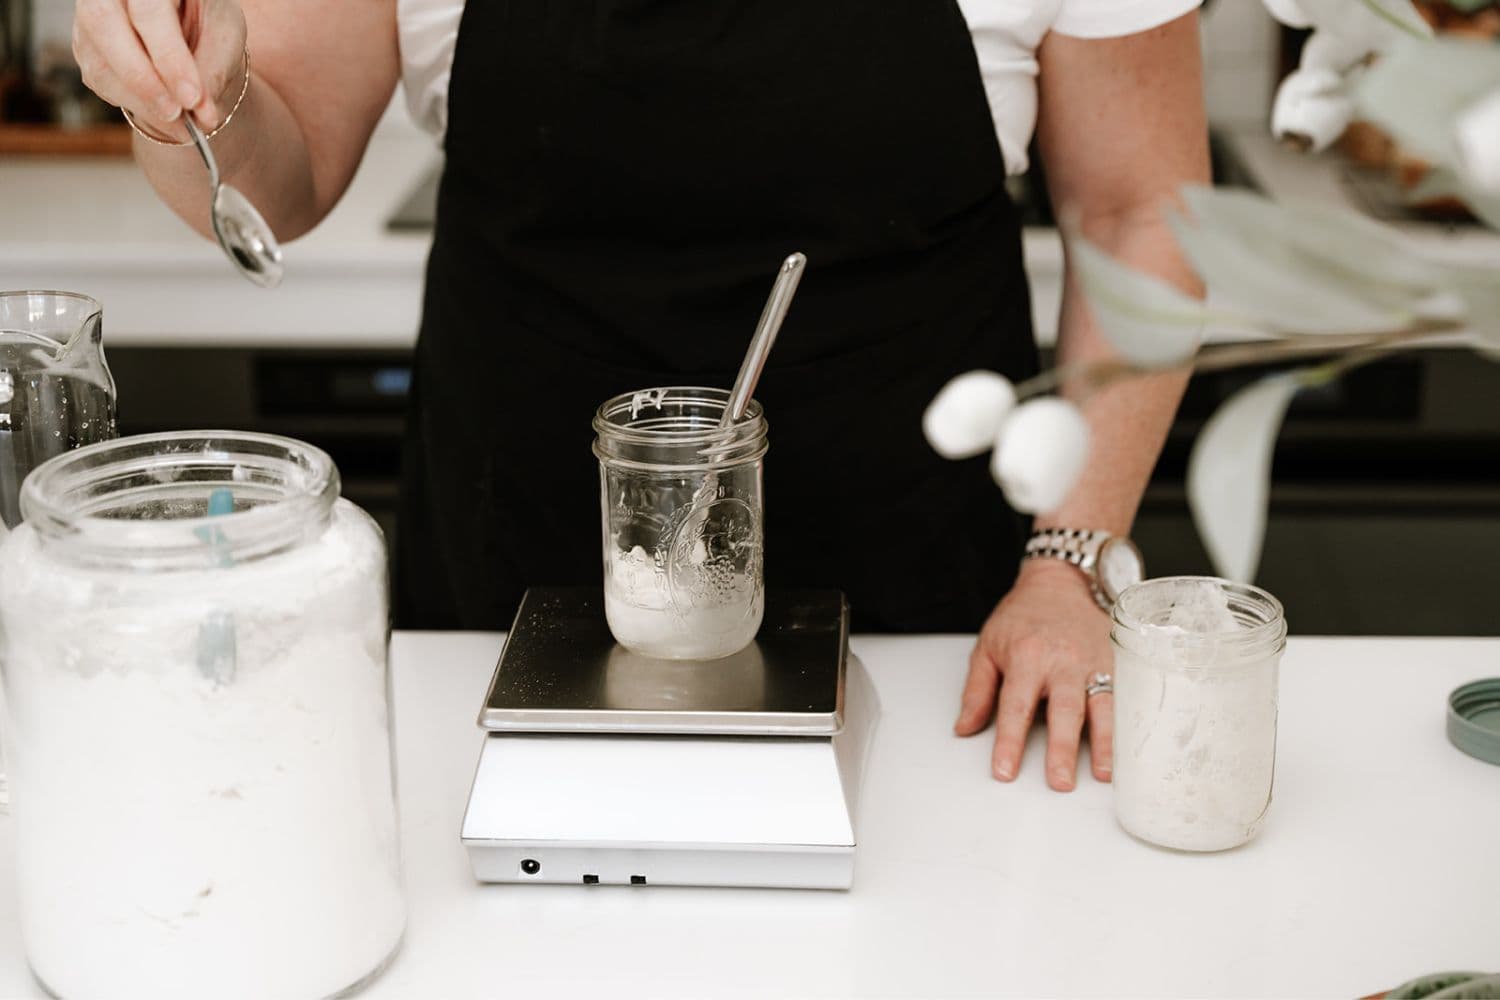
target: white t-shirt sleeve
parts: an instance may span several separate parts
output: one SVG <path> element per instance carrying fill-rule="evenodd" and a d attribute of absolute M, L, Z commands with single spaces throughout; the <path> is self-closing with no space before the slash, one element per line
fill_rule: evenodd
<path fill-rule="evenodd" d="M 423 129 L 441 140 L 447 130 L 448 88 L 465 0 L 397 0 L 398 37 L 402 67 L 402 79 L 409 111 L 414 121 Z"/>
<path fill-rule="evenodd" d="M 1099 38 L 1123 36 L 1147 30 L 1168 22 L 1200 6 L 1201 0 L 1063 0 L 1051 29 L 1061 34 L 1081 38 Z"/>

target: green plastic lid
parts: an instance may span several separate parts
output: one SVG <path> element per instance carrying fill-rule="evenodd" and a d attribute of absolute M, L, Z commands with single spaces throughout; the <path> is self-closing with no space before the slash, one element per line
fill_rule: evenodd
<path fill-rule="evenodd" d="M 1449 697 L 1447 731 L 1450 741 L 1465 753 L 1490 763 L 1500 765 L 1500 678 L 1488 678 L 1467 683 L 1455 689 Z"/>

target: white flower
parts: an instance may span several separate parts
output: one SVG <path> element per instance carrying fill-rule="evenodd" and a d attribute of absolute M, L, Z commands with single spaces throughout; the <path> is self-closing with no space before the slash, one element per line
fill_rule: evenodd
<path fill-rule="evenodd" d="M 993 445 L 1002 424 L 1015 404 L 1016 397 L 1013 386 L 1005 377 L 990 371 L 976 370 L 959 375 L 945 385 L 925 411 L 923 418 L 923 430 L 929 444 L 942 456 L 949 459 L 963 459 L 978 455 Z"/>
<path fill-rule="evenodd" d="M 1296 0 L 1264 0 L 1264 4 L 1267 9 L 1276 20 L 1290 27 L 1299 28 L 1305 28 L 1311 25 L 1311 19 Z"/>
<path fill-rule="evenodd" d="M 1500 90 L 1479 100 L 1462 113 L 1454 122 L 1455 140 L 1458 148 L 1459 162 L 1465 175 L 1474 186 L 1484 191 L 1500 193 Z"/>
<path fill-rule="evenodd" d="M 995 447 L 991 470 L 1011 506 L 1022 513 L 1042 513 L 1056 509 L 1068 496 L 1087 463 L 1090 433 L 1086 418 L 1074 403 L 1057 397 L 1042 397 L 1024 403 L 1017 407 L 1001 428 Z"/>
<path fill-rule="evenodd" d="M 1317 67 L 1304 67 L 1289 75 L 1278 88 L 1272 112 L 1272 132 L 1279 139 L 1298 136 L 1315 152 L 1325 149 L 1343 134 L 1354 114 L 1354 102 L 1345 90 L 1343 77 L 1333 69 Z"/>

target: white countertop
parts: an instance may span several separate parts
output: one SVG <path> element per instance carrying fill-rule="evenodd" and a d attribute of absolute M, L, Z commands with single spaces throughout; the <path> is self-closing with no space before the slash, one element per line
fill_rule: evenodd
<path fill-rule="evenodd" d="M 1004 786 L 987 777 L 988 739 L 957 740 L 950 730 L 970 642 L 964 637 L 859 638 L 853 647 L 870 669 L 884 707 L 863 798 L 855 887 L 851 892 L 477 885 L 457 834 L 481 738 L 473 725 L 502 639 L 497 635 L 400 634 L 393 647 L 397 742 L 410 925 L 402 953 L 365 996 L 376 998 L 772 996 L 1360 996 L 1437 969 L 1500 969 L 1493 906 L 1500 893 L 1494 831 L 1500 828 L 1500 768 L 1461 755 L 1444 738 L 1445 695 L 1460 682 L 1500 673 L 1500 640 L 1292 639 L 1283 662 L 1279 754 L 1274 806 L 1261 837 L 1242 849 L 1217 855 L 1181 855 L 1136 842 L 1114 825 L 1108 788 L 1085 777 L 1076 793 L 1061 795 L 1044 788 L 1040 739 L 1034 738 L 1021 779 Z M 0 817 L 0 997 L 42 997 L 26 970 L 17 931 L 9 822 Z"/>

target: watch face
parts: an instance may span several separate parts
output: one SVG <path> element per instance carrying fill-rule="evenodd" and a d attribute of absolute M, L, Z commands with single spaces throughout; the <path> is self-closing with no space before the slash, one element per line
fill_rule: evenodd
<path fill-rule="evenodd" d="M 1142 557 L 1135 545 L 1126 539 L 1112 538 L 1105 541 L 1097 557 L 1097 575 L 1101 590 L 1111 602 L 1116 601 L 1125 588 L 1144 579 L 1144 566 Z"/>

